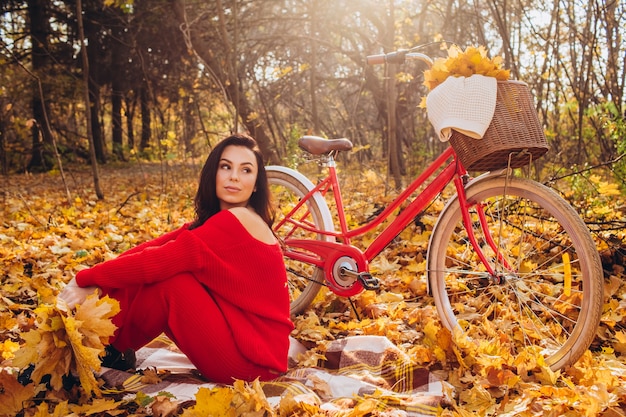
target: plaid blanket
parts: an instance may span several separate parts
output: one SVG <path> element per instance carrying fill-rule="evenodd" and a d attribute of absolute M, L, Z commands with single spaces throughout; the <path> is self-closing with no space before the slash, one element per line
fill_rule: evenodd
<path fill-rule="evenodd" d="M 320 409 L 331 411 L 335 409 L 337 401 L 343 399 L 356 399 L 375 394 L 377 399 L 387 407 L 404 411 L 406 416 L 433 416 L 446 397 L 446 383 L 436 377 L 426 369 L 414 365 L 408 356 L 383 336 L 354 336 L 327 342 L 325 358 L 317 367 L 296 367 L 298 356 L 307 349 L 293 338 L 291 342 L 289 371 L 275 380 L 261 383 L 269 404 L 278 404 L 281 398 L 288 393 L 297 398 L 314 398 L 316 403 L 321 404 Z M 218 385 L 204 380 L 191 363 L 170 340 L 163 336 L 155 339 L 152 343 L 136 352 L 138 369 L 156 369 L 162 376 L 158 382 L 150 384 L 138 375 L 106 368 L 102 369 L 101 377 L 111 389 L 122 389 L 130 393 L 140 391 L 148 395 L 166 392 L 172 395 L 180 402 L 192 400 L 200 387 L 212 388 Z"/>

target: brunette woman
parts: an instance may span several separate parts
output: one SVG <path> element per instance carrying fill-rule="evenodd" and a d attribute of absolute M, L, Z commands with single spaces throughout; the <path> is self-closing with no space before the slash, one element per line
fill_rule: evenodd
<path fill-rule="evenodd" d="M 210 154 L 202 170 L 195 200 L 196 219 L 178 229 L 134 248 L 113 259 L 79 272 L 58 296 L 72 307 L 97 290 L 119 301 L 121 310 L 112 321 L 119 327 L 110 342 L 104 364 L 114 367 L 132 367 L 132 353 L 164 332 L 205 376 L 213 382 L 230 383 L 234 378 L 246 380 L 271 380 L 287 370 L 289 335 L 294 326 L 289 317 L 289 298 L 285 268 L 280 247 L 271 229 L 272 219 L 269 191 L 263 158 L 254 139 L 237 133 L 221 141 Z"/>

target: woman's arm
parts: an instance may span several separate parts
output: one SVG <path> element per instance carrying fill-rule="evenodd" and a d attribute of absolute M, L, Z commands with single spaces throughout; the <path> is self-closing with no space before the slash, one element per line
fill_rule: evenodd
<path fill-rule="evenodd" d="M 176 237 L 159 246 L 147 246 L 143 250 L 131 252 L 78 272 L 76 276 L 76 282 L 80 287 L 95 286 L 110 288 L 120 288 L 135 285 L 148 284 L 164 280 L 182 272 L 196 272 L 205 267 L 213 254 L 203 241 L 187 230 L 182 230 Z"/>
<path fill-rule="evenodd" d="M 164 234 L 158 237 L 145 242 L 138 245 L 126 251 L 118 256 L 123 256 L 135 253 L 140 252 L 149 247 L 160 246 L 176 238 L 182 231 L 187 230 L 190 223 L 186 223 L 181 227 L 173 231 Z"/>

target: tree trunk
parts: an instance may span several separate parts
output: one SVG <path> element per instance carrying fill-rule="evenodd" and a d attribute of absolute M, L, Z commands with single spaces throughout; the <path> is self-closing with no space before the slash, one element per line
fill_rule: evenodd
<path fill-rule="evenodd" d="M 116 83 L 115 78 L 112 87 L 112 94 L 111 98 L 112 102 L 112 144 L 113 154 L 120 160 L 124 160 L 122 133 L 122 93 L 119 89 L 119 85 Z"/>
<path fill-rule="evenodd" d="M 309 34 L 310 41 L 311 61 L 310 59 L 311 65 L 309 71 L 310 75 L 309 86 L 310 90 L 311 110 L 313 129 L 314 134 L 320 134 L 320 127 L 319 116 L 317 108 L 317 68 L 318 58 L 317 54 L 318 44 L 317 39 L 318 21 L 316 9 L 317 9 L 317 1 L 314 0 L 311 5 L 309 11 L 311 18 L 310 26 L 312 33 Z"/>
<path fill-rule="evenodd" d="M 49 68 L 49 36 L 50 32 L 49 21 L 47 14 L 48 9 L 46 0 L 28 0 L 28 13 L 30 21 L 30 35 L 32 47 L 31 57 L 32 71 L 41 81 L 42 92 L 40 94 L 38 81 L 33 82 L 32 99 L 32 109 L 34 122 L 31 127 L 32 147 L 31 159 L 27 167 L 27 171 L 46 171 L 52 168 L 53 164 L 52 145 L 52 133 L 48 128 L 45 116 L 49 113 L 47 103 L 42 99 L 48 96 L 48 84 L 41 73 Z"/>
<path fill-rule="evenodd" d="M 402 171 L 400 159 L 401 157 L 401 146 L 398 140 L 397 131 L 396 101 L 397 95 L 396 84 L 397 64 L 387 64 L 387 96 L 388 138 L 388 170 L 394 180 L 395 186 L 398 190 L 402 188 Z M 395 22 L 394 17 L 395 13 L 393 0 L 389 0 L 389 11 L 387 25 L 388 36 L 386 41 L 389 48 L 393 48 L 394 44 Z"/>
<path fill-rule="evenodd" d="M 619 12 L 618 8 L 618 2 L 607 2 L 604 7 L 604 20 L 606 23 L 605 29 L 608 48 L 607 53 L 607 62 L 605 80 L 606 89 L 603 95 L 606 97 L 611 97 L 612 101 L 616 107 L 618 114 L 624 114 L 622 109 L 624 94 L 624 80 L 626 76 L 626 54 L 620 50 L 620 43 L 624 41 L 621 37 L 618 16 Z M 622 67 L 621 80 L 619 74 L 619 68 Z"/>
<path fill-rule="evenodd" d="M 151 117 L 149 103 L 149 95 L 148 90 L 146 85 L 142 85 L 140 92 L 141 125 L 141 137 L 139 149 L 142 153 L 150 144 L 151 134 Z"/>
<path fill-rule="evenodd" d="M 93 141 L 94 150 L 96 155 L 96 160 L 100 163 L 106 163 L 107 158 L 104 137 L 100 121 L 101 99 L 99 79 L 99 73 L 101 65 L 99 51 L 101 47 L 101 42 L 97 33 L 98 30 L 94 23 L 95 19 L 87 19 L 84 25 L 85 37 L 89 39 L 89 43 L 86 47 L 87 53 L 87 61 L 92 64 L 87 68 L 88 74 L 86 87 L 88 87 L 90 108 L 89 106 L 89 123 L 88 128 Z"/>
<path fill-rule="evenodd" d="M 112 116 L 112 152 L 121 161 L 125 161 L 123 142 L 122 103 L 127 89 L 125 87 L 126 70 L 128 59 L 124 42 L 129 42 L 125 25 L 120 25 L 119 22 L 124 22 L 121 11 L 117 8 L 108 8 L 110 19 L 115 23 L 111 24 L 112 36 L 110 35 L 108 44 L 111 52 L 111 90 Z"/>
<path fill-rule="evenodd" d="M 105 149 L 104 137 L 100 120 L 101 100 L 100 93 L 100 88 L 93 80 L 90 76 L 88 81 L 89 89 L 90 111 L 90 133 L 93 139 L 95 154 L 96 152 L 96 158 L 98 162 L 103 164 L 107 162 L 107 157 Z"/>
<path fill-rule="evenodd" d="M 7 162 L 6 144 L 7 138 L 7 123 L 5 122 L 5 113 L 0 116 L 0 174 L 4 175 L 8 175 L 9 168 Z M 0 111 L 3 112 L 5 107 L 4 105 L 0 106 Z M 10 111 L 7 109 L 6 113 L 7 117 Z"/>
<path fill-rule="evenodd" d="M 81 49 L 81 54 L 83 70 L 84 94 L 85 105 L 86 109 L 90 109 L 90 101 L 88 85 L 89 85 L 89 63 L 84 34 L 82 14 L 82 0 L 76 0 L 78 30 Z M 89 128 L 87 128 L 87 133 L 89 144 L 91 165 L 94 182 L 94 188 L 98 199 L 103 199 L 104 195 L 100 186 L 100 182 L 93 137 Z M 86 116 L 87 126 L 91 126 L 91 112 L 85 111 Z"/>
<path fill-rule="evenodd" d="M 196 132 L 195 114 L 194 109 L 194 104 L 190 97 L 186 96 L 183 100 L 183 138 L 182 138 L 185 150 L 189 154 L 195 157 L 197 153 L 193 142 Z"/>
<path fill-rule="evenodd" d="M 126 115 L 126 121 L 127 139 L 129 151 L 135 149 L 134 128 L 133 123 L 135 111 L 136 97 L 135 91 L 130 93 L 126 95 L 125 99 Z"/>

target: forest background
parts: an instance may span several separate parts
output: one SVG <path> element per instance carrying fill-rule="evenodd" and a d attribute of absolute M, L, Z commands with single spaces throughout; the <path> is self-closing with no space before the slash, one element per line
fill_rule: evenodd
<path fill-rule="evenodd" d="M 460 45 L 484 45 L 492 56 L 502 56 L 512 78 L 529 83 L 553 152 L 540 162 L 554 165 L 552 175 L 588 165 L 610 164 L 620 185 L 624 180 L 622 163 L 612 164 L 624 151 L 624 94 L 626 49 L 624 3 L 616 0 L 588 2 L 567 0 L 549 2 L 492 0 L 480 3 L 449 1 L 278 1 L 93 0 L 86 1 L 7 0 L 0 7 L 0 159 L 3 173 L 58 169 L 55 151 L 63 160 L 82 163 L 90 161 L 88 138 L 93 137 L 96 160 L 100 163 L 144 157 L 162 160 L 205 155 L 213 143 L 231 131 L 246 130 L 258 139 L 269 162 L 291 164 L 297 138 L 306 132 L 329 137 L 347 137 L 365 150 L 356 154 L 360 162 L 387 161 L 394 179 L 410 174 L 446 146 L 436 141 L 424 110 L 417 107 L 426 92 L 421 74 L 425 66 L 416 64 L 369 67 L 365 56 L 425 44 L 421 51 L 433 57 L 443 56 L 441 40 Z M 85 39 L 86 59 L 81 56 L 81 36 Z M 80 28 L 77 16 L 77 5 L 83 10 Z M 84 109 L 88 90 L 89 112 Z"/>
<path fill-rule="evenodd" d="M 47 279 L 55 289 L 68 277 L 58 259 L 70 247 L 84 264 L 97 262 L 151 236 L 166 231 L 189 217 L 197 170 L 214 143 L 232 131 L 248 131 L 259 141 L 268 162 L 298 167 L 302 162 L 295 141 L 303 134 L 351 138 L 356 151 L 341 156 L 343 169 L 355 175 L 365 167 L 381 174 L 383 188 L 397 189 L 445 147 L 435 136 L 419 101 L 426 95 L 421 64 L 367 66 L 365 56 L 424 44 L 421 51 L 433 57 L 445 56 L 444 45 L 484 45 L 492 56 L 502 56 L 512 78 L 525 81 L 531 87 L 551 151 L 532 165 L 537 178 L 561 191 L 588 223 L 602 253 L 611 302 L 607 302 L 599 346 L 618 346 L 618 355 L 626 340 L 620 339 L 624 325 L 623 256 L 625 251 L 626 123 L 624 88 L 626 81 L 626 4 L 617 0 L 506 1 L 398 0 L 217 0 L 213 1 L 169 0 L 7 0 L 0 3 L 0 166 L 3 194 L 2 240 L 3 282 L 4 301 L 34 308 L 49 295 L 29 279 Z M 87 238 L 75 231 L 84 222 L 98 222 L 102 230 Z M 624 411 L 625 392 L 608 390 Z M 332 334 L 309 322 L 311 331 L 322 338 Z M 17 340 L 6 328 L 2 340 Z M 27 281 L 36 288 L 23 289 Z"/>

